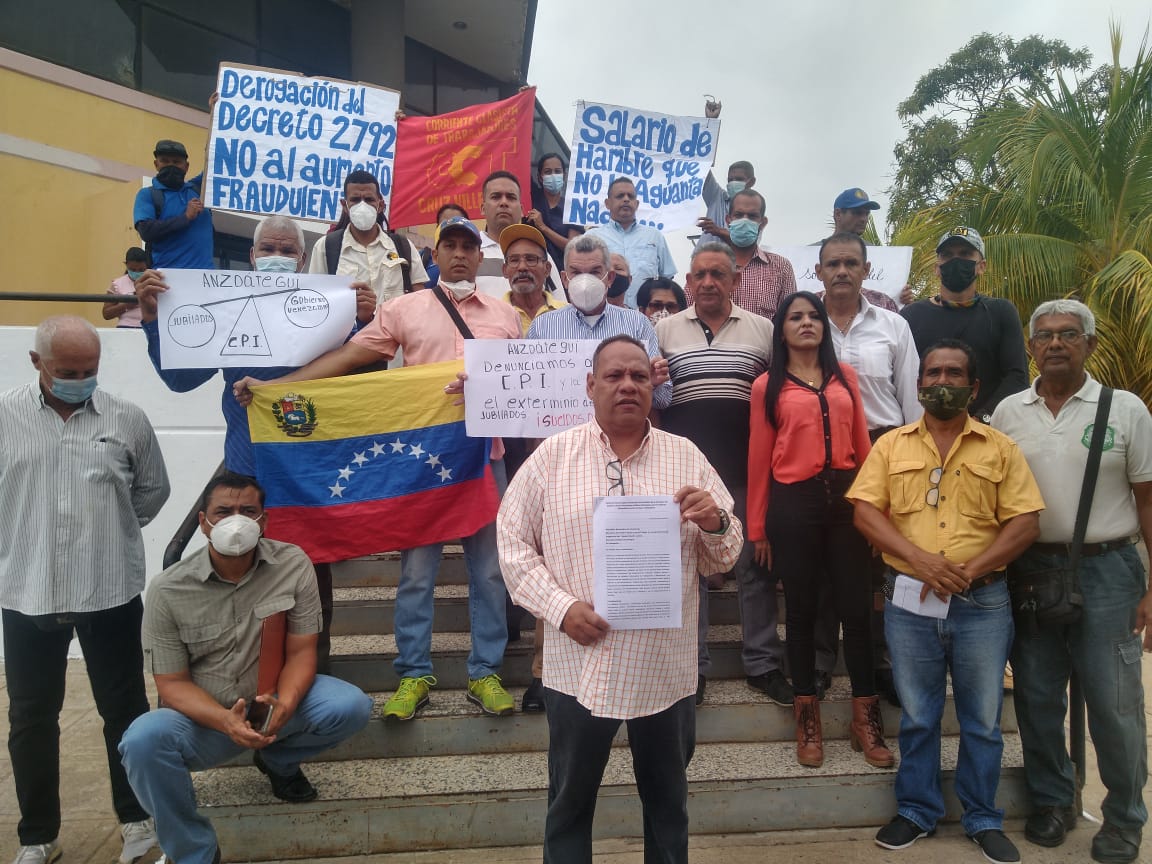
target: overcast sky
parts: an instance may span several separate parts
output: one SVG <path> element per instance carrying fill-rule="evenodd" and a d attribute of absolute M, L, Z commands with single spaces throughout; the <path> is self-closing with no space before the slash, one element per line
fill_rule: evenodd
<path fill-rule="evenodd" d="M 904 136 L 895 109 L 923 75 L 980 32 L 1003 33 L 1017 39 L 1036 34 L 1092 50 L 1094 66 L 1110 58 L 1109 19 L 1118 19 L 1125 35 L 1124 58 L 1131 59 L 1149 22 L 1148 0 L 966 0 L 961 4 L 918 0 L 882 0 L 872 3 L 818 1 L 737 0 L 706 3 L 677 0 L 539 0 L 528 81 L 538 87 L 537 97 L 565 138 L 570 138 L 577 100 L 584 99 L 674 114 L 703 114 L 704 93 L 723 101 L 722 126 L 716 164 L 721 184 L 730 162 L 746 158 L 756 167 L 757 188 L 768 200 L 764 245 L 807 244 L 827 235 L 833 198 L 845 188 L 858 185 L 885 206 L 892 175 L 893 145 Z M 691 248 L 686 239 L 669 237 L 682 274 Z"/>

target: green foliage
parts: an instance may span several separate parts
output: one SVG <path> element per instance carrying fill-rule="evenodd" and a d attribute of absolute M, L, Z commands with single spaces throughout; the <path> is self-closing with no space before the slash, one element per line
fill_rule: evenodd
<path fill-rule="evenodd" d="M 941 64 L 920 78 L 912 94 L 896 109 L 906 129 L 906 137 L 895 146 L 896 171 L 890 193 L 889 223 L 896 231 L 918 211 L 941 202 L 962 183 L 977 180 L 990 181 L 995 175 L 995 162 L 984 162 L 978 170 L 961 145 L 968 132 L 992 111 L 1003 106 L 1029 102 L 1037 94 L 1044 91 L 1060 71 L 1082 71 L 1088 69 L 1092 56 L 1087 49 L 1072 50 L 1062 40 L 1047 40 L 1035 35 L 1016 41 L 1007 36 L 980 33 Z"/>
<path fill-rule="evenodd" d="M 958 223 L 976 226 L 986 238 L 989 265 L 981 289 L 1013 300 L 1025 321 L 1039 302 L 1072 295 L 1091 306 L 1098 319 L 1099 347 L 1088 364 L 1094 375 L 1110 385 L 1134 391 L 1152 406 L 1152 58 L 1146 36 L 1130 69 L 1119 66 L 1120 32 L 1112 27 L 1112 62 L 1094 76 L 1095 86 L 1073 89 L 1060 75 L 1051 87 L 1038 86 L 1032 100 L 1008 101 L 987 113 L 959 144 L 975 175 L 958 186 L 943 203 L 910 216 L 897 232 L 900 243 L 915 245 L 914 284 L 931 286 L 934 244 L 941 233 Z"/>

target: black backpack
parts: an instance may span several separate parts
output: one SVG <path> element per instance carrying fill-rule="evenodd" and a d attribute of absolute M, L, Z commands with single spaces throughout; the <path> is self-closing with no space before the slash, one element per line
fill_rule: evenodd
<path fill-rule="evenodd" d="M 413 291 L 411 275 L 411 262 L 413 258 L 413 251 L 410 241 L 402 237 L 397 232 L 385 231 L 386 235 L 391 239 L 398 253 L 402 254 L 402 250 L 407 249 L 408 253 L 406 261 L 401 264 L 401 268 L 404 294 Z M 328 275 L 336 275 L 337 268 L 345 229 L 330 231 L 325 237 L 324 244 Z"/>

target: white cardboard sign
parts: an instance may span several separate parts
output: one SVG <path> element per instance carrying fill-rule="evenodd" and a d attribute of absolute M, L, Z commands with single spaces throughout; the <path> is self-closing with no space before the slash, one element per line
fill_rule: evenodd
<path fill-rule="evenodd" d="M 871 270 L 862 287 L 884 293 L 900 305 L 899 297 L 908 280 L 911 264 L 913 247 L 867 246 L 867 255 Z M 792 265 L 796 279 L 797 290 L 819 293 L 824 291 L 824 284 L 816 277 L 815 266 L 819 260 L 819 245 L 773 247 L 769 251 L 787 258 Z"/>

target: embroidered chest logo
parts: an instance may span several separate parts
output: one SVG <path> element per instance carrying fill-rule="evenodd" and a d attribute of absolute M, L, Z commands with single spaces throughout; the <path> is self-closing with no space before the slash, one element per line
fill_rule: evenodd
<path fill-rule="evenodd" d="M 277 426 L 289 437 L 306 437 L 310 436 L 318 424 L 316 408 L 313 400 L 301 395 L 291 393 L 285 395 L 272 404 L 271 410 L 277 422 Z"/>
<path fill-rule="evenodd" d="M 1113 449 L 1115 442 L 1115 429 L 1109 425 L 1106 429 L 1103 442 L 1102 450 L 1107 451 Z M 1086 449 L 1090 449 L 1094 428 L 1094 423 L 1090 423 L 1085 428 L 1082 436 L 1081 443 Z"/>

